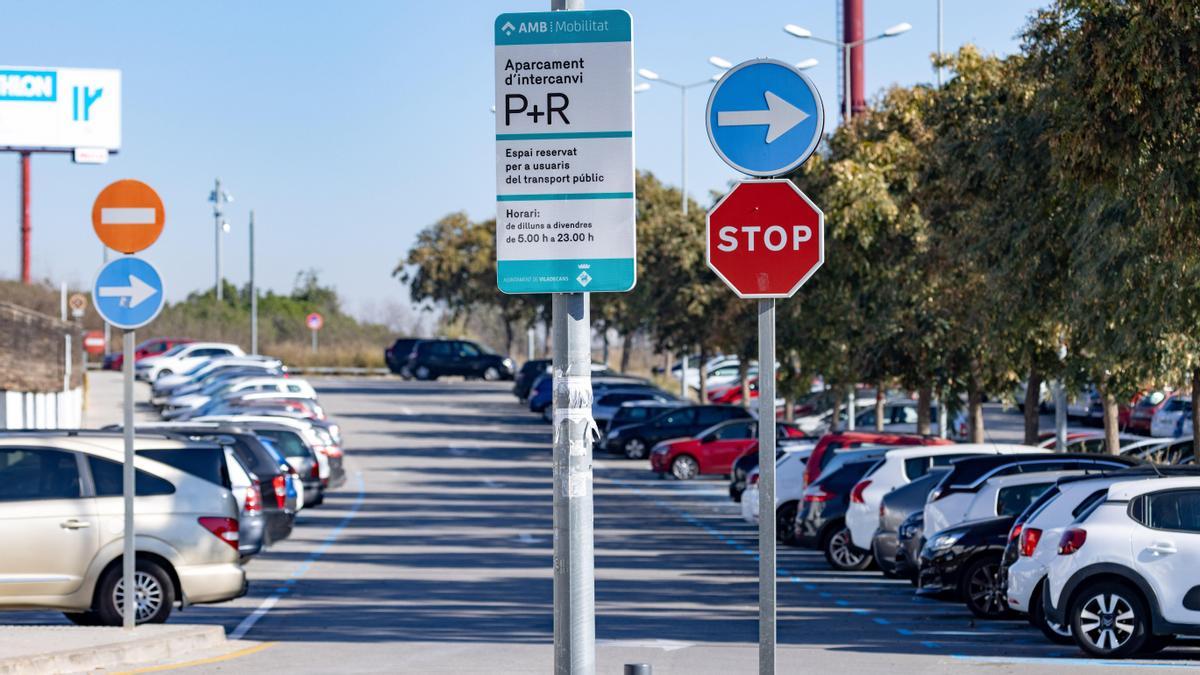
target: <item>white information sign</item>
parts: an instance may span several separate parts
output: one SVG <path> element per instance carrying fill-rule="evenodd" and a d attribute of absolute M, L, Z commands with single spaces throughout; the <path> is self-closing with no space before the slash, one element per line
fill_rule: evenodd
<path fill-rule="evenodd" d="M 501 14 L 495 22 L 497 226 L 497 282 L 504 293 L 540 293 L 626 291 L 634 287 L 636 244 L 634 181 L 632 24 L 630 15 L 622 10 Z"/>
<path fill-rule="evenodd" d="M 88 157 L 99 157 L 99 151 L 118 151 L 121 140 L 121 74 L 120 70 L 0 66 L 0 150 L 20 149 L 69 151 L 86 147 Z"/>

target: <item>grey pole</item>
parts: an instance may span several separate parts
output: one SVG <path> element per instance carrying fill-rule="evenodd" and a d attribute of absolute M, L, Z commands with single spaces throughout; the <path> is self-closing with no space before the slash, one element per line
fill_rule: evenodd
<path fill-rule="evenodd" d="M 847 399 L 847 418 L 846 431 L 854 431 L 856 427 L 856 396 L 855 385 L 851 384 Z"/>
<path fill-rule="evenodd" d="M 532 360 L 536 357 L 536 331 L 532 326 L 527 329 L 527 359 Z"/>
<path fill-rule="evenodd" d="M 223 290 L 221 282 L 222 266 L 221 256 L 222 252 L 221 247 L 221 212 L 220 208 L 221 194 L 220 178 L 215 179 L 215 186 L 213 196 L 214 205 L 213 209 L 214 221 L 214 240 L 215 262 L 215 289 L 216 299 L 220 302 L 223 298 Z"/>
<path fill-rule="evenodd" d="M 1055 448 L 1057 452 L 1065 452 L 1067 441 L 1067 402 L 1065 388 L 1061 381 L 1056 381 L 1053 383 L 1055 403 Z"/>
<path fill-rule="evenodd" d="M 943 0 L 938 0 L 937 5 L 937 52 L 939 60 L 943 54 Z M 940 62 L 936 68 L 937 84 L 939 88 L 943 85 L 943 70 Z"/>
<path fill-rule="evenodd" d="M 597 432 L 592 416 L 590 296 L 586 292 L 552 295 L 554 394 L 553 478 L 554 580 L 553 586 L 554 662 L 556 675 L 592 675 L 595 671 L 595 631 L 592 466 L 592 443 Z M 585 0 L 551 0 L 551 10 L 583 10 Z"/>
<path fill-rule="evenodd" d="M 311 350 L 313 354 L 316 354 L 318 350 L 318 331 L 314 329 L 310 330 L 311 334 Z"/>
<path fill-rule="evenodd" d="M 687 180 L 687 151 L 686 147 L 687 135 L 687 111 L 686 98 L 689 87 L 680 87 L 681 101 L 681 188 L 682 213 L 685 217 L 688 213 Z"/>
<path fill-rule="evenodd" d="M 759 675 L 773 675 L 775 670 L 776 622 L 776 552 L 775 477 L 776 447 L 775 408 L 775 299 L 762 299 L 758 304 L 759 354 L 759 409 L 758 420 L 759 464 Z"/>
<path fill-rule="evenodd" d="M 681 362 L 681 373 L 680 396 L 685 399 L 688 398 L 688 386 L 687 381 L 689 366 L 689 359 L 688 354 L 684 352 Z"/>
<path fill-rule="evenodd" d="M 938 434 L 939 438 L 945 439 L 949 438 L 949 424 L 948 409 L 945 404 L 945 400 L 938 400 Z"/>
<path fill-rule="evenodd" d="M 255 262 L 254 213 L 252 209 L 249 214 L 249 285 L 251 309 L 251 354 L 258 355 L 258 319 L 257 292 L 255 282 Z"/>
<path fill-rule="evenodd" d="M 133 382 L 135 331 L 126 329 L 123 336 L 124 412 L 123 434 L 124 440 L 123 488 L 124 515 L 123 538 L 123 578 L 122 585 L 124 593 L 123 627 L 131 631 L 136 625 L 136 602 L 134 589 L 135 561 L 134 491 L 135 487 L 134 450 L 134 419 Z"/>

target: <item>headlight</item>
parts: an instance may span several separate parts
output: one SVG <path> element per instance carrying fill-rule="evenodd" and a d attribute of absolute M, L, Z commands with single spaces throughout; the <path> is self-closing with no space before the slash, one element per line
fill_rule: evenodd
<path fill-rule="evenodd" d="M 510 358 L 505 358 L 502 362 L 503 365 L 511 370 L 514 366 L 514 361 Z"/>
<path fill-rule="evenodd" d="M 961 537 L 961 533 L 949 533 L 936 536 L 929 544 L 930 549 L 936 551 L 946 550 L 954 546 Z"/>
<path fill-rule="evenodd" d="M 653 447 L 652 454 L 667 454 L 669 448 L 665 445 L 661 444 Z"/>
<path fill-rule="evenodd" d="M 606 436 L 606 440 L 611 440 L 617 437 L 619 433 L 619 429 L 614 430 L 610 430 Z"/>

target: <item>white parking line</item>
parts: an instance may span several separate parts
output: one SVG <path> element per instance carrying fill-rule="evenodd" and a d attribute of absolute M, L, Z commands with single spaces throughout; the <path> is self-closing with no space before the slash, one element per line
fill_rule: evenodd
<path fill-rule="evenodd" d="M 229 640 L 238 640 L 245 636 L 262 617 L 266 615 L 291 588 L 294 583 L 308 572 L 312 566 L 337 540 L 344 529 L 357 514 L 361 507 L 365 496 L 365 482 L 361 473 L 357 473 L 358 492 L 349 512 L 327 536 L 319 548 L 313 551 L 305 561 L 297 566 L 282 587 L 278 588 L 275 593 L 267 597 L 252 613 L 242 620 L 229 636 Z"/>

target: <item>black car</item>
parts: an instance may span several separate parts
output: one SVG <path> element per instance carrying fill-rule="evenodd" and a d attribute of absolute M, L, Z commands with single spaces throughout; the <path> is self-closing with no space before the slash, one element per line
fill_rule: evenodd
<path fill-rule="evenodd" d="M 552 359 L 532 359 L 526 361 L 519 370 L 514 379 L 513 393 L 520 402 L 524 403 L 529 397 L 532 386 L 539 375 L 549 372 L 552 365 Z"/>
<path fill-rule="evenodd" d="M 867 552 L 856 549 L 852 544 L 849 530 L 845 523 L 845 514 L 848 507 L 851 490 L 879 460 L 878 455 L 869 458 L 846 462 L 840 466 L 826 472 L 806 489 L 802 504 L 795 518 L 792 538 L 783 542 L 821 550 L 831 568 L 841 571 L 862 570 L 870 566 L 873 557 Z"/>
<path fill-rule="evenodd" d="M 974 616 L 987 619 L 1000 619 L 1008 614 L 1005 579 L 1001 577 L 1001 559 L 1016 517 L 1014 513 L 967 522 L 936 533 L 921 549 L 918 594 L 946 597 L 963 601 Z"/>
<path fill-rule="evenodd" d="M 884 575 L 895 578 L 915 578 L 917 570 L 915 566 L 907 565 L 901 553 L 900 527 L 913 513 L 922 512 L 928 495 L 937 484 L 948 469 L 944 467 L 934 467 L 925 474 L 905 485 L 898 487 L 883 497 L 880 508 L 880 523 L 872 541 L 872 554 Z"/>
<path fill-rule="evenodd" d="M 918 574 L 920 562 L 920 553 L 924 546 L 924 511 L 921 509 L 914 512 L 904 519 L 898 528 L 898 547 L 896 555 L 896 566 L 897 574 L 908 577 L 915 587 L 918 583 Z"/>
<path fill-rule="evenodd" d="M 405 373 L 403 369 L 412 353 L 413 349 L 418 343 L 423 341 L 419 338 L 406 338 L 402 337 L 395 340 L 392 346 L 385 348 L 384 352 L 385 362 L 389 370 L 393 373 L 403 375 L 406 379 L 412 375 Z"/>
<path fill-rule="evenodd" d="M 1108 456 L 1085 453 L 1054 453 L 1046 452 L 975 456 L 960 459 L 952 463 L 951 468 L 931 493 L 929 501 L 935 501 L 953 493 L 976 493 L 991 477 L 1014 474 L 1077 470 L 1096 472 L 1119 470 L 1138 464 L 1138 460 L 1116 456 Z"/>
<path fill-rule="evenodd" d="M 666 411 L 682 407 L 688 404 L 683 401 L 671 401 L 644 400 L 625 402 L 618 408 L 608 426 L 609 431 L 634 424 L 639 424 L 655 418 Z"/>
<path fill-rule="evenodd" d="M 510 358 L 489 352 L 473 342 L 462 340 L 422 340 L 415 345 L 402 369 L 402 373 L 407 373 L 419 380 L 433 380 L 443 376 L 462 376 L 469 379 L 500 380 L 511 380 L 514 376 L 514 364 Z"/>
<path fill-rule="evenodd" d="M 645 459 L 654 445 L 664 440 L 694 436 L 714 425 L 730 420 L 752 418 L 750 412 L 740 406 L 724 405 L 692 405 L 669 410 L 646 422 L 625 426 L 611 430 L 605 435 L 601 445 L 602 450 L 622 452 L 630 459 Z"/>

